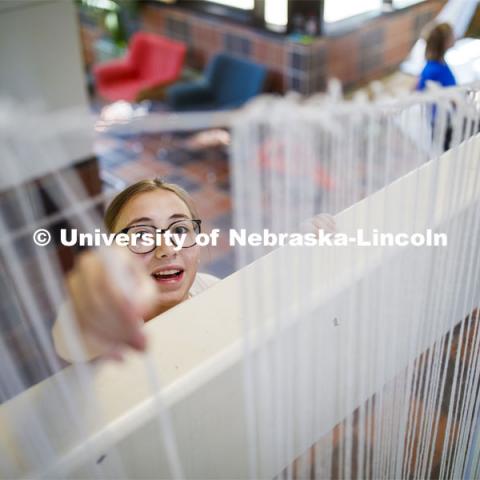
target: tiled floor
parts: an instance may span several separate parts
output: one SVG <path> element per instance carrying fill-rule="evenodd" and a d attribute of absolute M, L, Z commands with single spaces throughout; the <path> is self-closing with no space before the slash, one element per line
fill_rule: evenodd
<path fill-rule="evenodd" d="M 228 147 L 221 145 L 192 150 L 185 141 L 195 135 L 175 134 L 150 134 L 126 138 L 102 135 L 97 138 L 95 149 L 100 162 L 102 178 L 106 188 L 113 193 L 136 181 L 147 178 L 160 177 L 166 181 L 182 186 L 192 197 L 203 221 L 204 232 L 217 227 L 223 233 L 217 246 L 206 247 L 203 252 L 201 270 L 223 278 L 234 271 L 234 252 L 225 239 L 231 224 L 232 207 L 230 193 Z"/>

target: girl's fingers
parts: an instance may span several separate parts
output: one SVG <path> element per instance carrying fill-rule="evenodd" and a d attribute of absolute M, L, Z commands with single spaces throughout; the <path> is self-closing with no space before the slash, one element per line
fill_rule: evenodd
<path fill-rule="evenodd" d="M 327 233 L 331 233 L 333 234 L 337 233 L 336 224 L 334 217 L 325 213 L 316 215 L 305 222 L 302 222 L 301 227 L 302 230 L 308 232 L 318 233 L 319 230 L 323 230 Z"/>
<path fill-rule="evenodd" d="M 149 306 L 154 303 L 157 298 L 158 292 L 156 287 L 149 274 L 141 263 L 137 262 L 125 249 L 117 249 L 116 253 L 125 277 L 128 277 L 133 288 L 125 290 L 131 305 L 137 315 L 143 318 L 149 309 Z"/>
<path fill-rule="evenodd" d="M 146 346 L 146 339 L 141 328 L 143 321 L 139 314 L 141 309 L 125 294 L 125 290 L 118 286 L 115 276 L 108 269 L 109 262 L 105 262 L 103 257 L 96 252 L 91 251 L 81 255 L 74 270 L 67 278 L 67 283 L 71 296 L 71 301 L 77 317 L 80 329 L 88 343 L 96 351 L 106 352 L 111 351 L 114 345 L 127 345 L 138 350 L 144 350 Z M 127 268 L 120 259 L 119 264 L 123 266 L 125 275 L 132 279 L 142 279 L 133 283 L 143 287 L 144 280 L 149 278 L 133 264 Z M 135 295 L 140 299 L 146 298 L 145 292 Z M 136 289 L 131 288 L 132 295 L 136 294 Z"/>
<path fill-rule="evenodd" d="M 68 277 L 68 287 L 71 293 L 71 298 L 70 302 L 77 320 L 80 331 L 82 335 L 83 345 L 90 353 L 92 351 L 104 353 L 112 348 L 112 344 L 108 337 L 103 332 L 95 331 L 93 319 L 96 313 L 89 303 L 88 298 L 84 298 L 82 294 L 80 278 L 77 273 Z"/>
<path fill-rule="evenodd" d="M 314 216 L 312 219 L 312 223 L 316 228 L 325 230 L 326 231 L 332 233 L 336 233 L 336 224 L 334 219 L 331 215 L 325 214 L 321 214 Z"/>

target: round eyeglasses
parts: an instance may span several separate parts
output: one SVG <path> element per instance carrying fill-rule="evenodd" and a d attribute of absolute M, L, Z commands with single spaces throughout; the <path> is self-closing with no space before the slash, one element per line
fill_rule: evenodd
<path fill-rule="evenodd" d="M 144 254 L 149 253 L 157 248 L 157 235 L 163 235 L 168 232 L 170 235 L 170 240 L 174 246 L 178 246 L 175 238 L 182 237 L 182 243 L 177 243 L 183 248 L 189 248 L 196 245 L 196 237 L 201 231 L 201 220 L 197 219 L 177 220 L 164 229 L 160 229 L 151 225 L 133 225 L 122 230 L 118 233 L 128 234 L 129 238 L 128 249 L 137 254 Z"/>

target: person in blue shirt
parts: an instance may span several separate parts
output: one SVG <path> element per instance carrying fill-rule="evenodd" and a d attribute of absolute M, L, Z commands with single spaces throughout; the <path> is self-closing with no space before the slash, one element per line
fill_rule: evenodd
<path fill-rule="evenodd" d="M 454 43 L 454 33 L 452 27 L 447 23 L 441 23 L 435 25 L 430 29 L 426 38 L 426 49 L 425 51 L 426 63 L 420 75 L 416 89 L 423 90 L 427 87 L 429 82 L 434 82 L 443 87 L 451 87 L 457 84 L 456 80 L 450 68 L 445 60 L 445 55 L 447 51 Z M 452 136 L 452 128 L 450 118 L 447 118 L 447 125 L 445 129 L 444 136 L 443 149 L 447 150 L 450 148 Z M 432 130 L 432 136 L 434 135 L 437 113 L 436 106 L 433 106 L 431 114 Z"/>
<path fill-rule="evenodd" d="M 417 90 L 422 90 L 426 88 L 428 81 L 436 82 L 444 87 L 456 86 L 457 82 L 450 68 L 447 64 L 444 57 L 447 51 L 454 43 L 454 35 L 452 27 L 447 23 L 442 23 L 436 25 L 430 29 L 426 39 L 426 51 L 425 49 L 426 64 L 421 72 L 417 86 Z"/>

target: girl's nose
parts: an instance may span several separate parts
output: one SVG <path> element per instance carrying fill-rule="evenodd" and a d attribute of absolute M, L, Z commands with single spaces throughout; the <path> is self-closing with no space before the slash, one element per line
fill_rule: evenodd
<path fill-rule="evenodd" d="M 162 239 L 162 243 L 155 250 L 155 257 L 158 258 L 162 258 L 175 257 L 177 253 L 174 248 L 175 248 L 173 244 L 169 245 L 167 245 L 167 243 L 163 237 Z"/>

